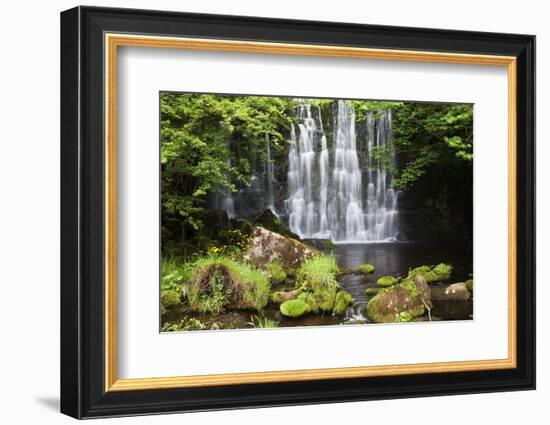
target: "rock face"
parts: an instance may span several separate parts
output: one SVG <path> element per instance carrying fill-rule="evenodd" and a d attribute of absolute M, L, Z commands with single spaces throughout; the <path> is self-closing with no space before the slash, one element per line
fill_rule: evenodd
<path fill-rule="evenodd" d="M 281 221 L 270 209 L 266 209 L 256 218 L 255 223 L 263 228 L 290 238 L 295 239 L 299 239 L 299 236 L 290 231 L 287 227 L 283 225 Z"/>
<path fill-rule="evenodd" d="M 454 283 L 455 284 L 436 286 L 432 286 L 431 289 L 432 300 L 437 301 L 446 301 L 450 300 L 467 301 L 469 300 L 471 295 L 467 287 L 466 283 L 462 282 Z"/>
<path fill-rule="evenodd" d="M 370 300 L 367 306 L 367 314 L 370 321 L 376 323 L 386 323 L 398 321 L 405 316 L 413 319 L 424 314 L 426 307 L 432 308 L 430 289 L 422 275 L 418 273 L 396 285 L 382 290 Z"/>
<path fill-rule="evenodd" d="M 247 250 L 244 254 L 244 259 L 252 261 L 257 267 L 262 267 L 279 259 L 285 269 L 290 270 L 297 270 L 298 268 L 305 259 L 320 255 L 320 252 L 296 240 L 271 231 L 259 226 L 255 226 L 252 232 Z"/>

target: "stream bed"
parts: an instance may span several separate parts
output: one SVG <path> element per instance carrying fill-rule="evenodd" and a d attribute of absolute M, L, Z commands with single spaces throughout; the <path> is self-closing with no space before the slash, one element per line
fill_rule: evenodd
<path fill-rule="evenodd" d="M 348 243 L 336 244 L 332 251 L 342 272 L 338 278 L 341 288 L 352 295 L 353 302 L 345 316 L 333 316 L 329 313 L 325 314 L 310 314 L 297 318 L 286 318 L 280 313 L 278 306 L 268 305 L 262 312 L 263 317 L 277 321 L 279 327 L 311 326 L 368 323 L 363 312 L 370 297 L 365 294 L 367 287 L 377 287 L 376 280 L 380 277 L 388 275 L 406 275 L 410 269 L 422 265 L 435 265 L 443 262 L 452 264 L 454 268 L 449 283 L 462 282 L 472 278 L 473 268 L 473 256 L 471 251 L 467 251 L 458 245 L 447 242 L 430 243 L 424 242 L 383 242 L 381 243 Z M 223 329 L 252 328 L 251 322 L 258 313 L 247 311 L 233 311 L 216 315 L 185 312 L 183 307 L 174 307 L 163 316 L 163 322 L 175 323 L 186 316 L 195 318 L 206 324 L 207 329 Z M 466 301 L 435 301 L 431 313 L 432 320 L 471 320 L 473 316 L 473 299 Z M 375 266 L 375 270 L 370 276 L 352 272 L 365 262 Z M 276 289 L 293 289 L 294 281 L 288 278 L 285 283 L 278 285 Z M 429 320 L 427 315 L 416 320 Z"/>

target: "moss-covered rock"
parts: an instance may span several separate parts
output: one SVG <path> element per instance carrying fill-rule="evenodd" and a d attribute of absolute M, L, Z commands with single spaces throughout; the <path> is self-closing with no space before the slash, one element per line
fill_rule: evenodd
<path fill-rule="evenodd" d="M 290 300 L 285 302 L 280 305 L 280 311 L 284 316 L 294 318 L 302 316 L 310 312 L 310 308 L 308 304 L 304 300 L 300 299 Z"/>
<path fill-rule="evenodd" d="M 376 284 L 383 287 L 387 287 L 392 286 L 398 283 L 398 281 L 395 277 L 391 276 L 383 276 L 378 279 L 376 283 L 378 283 Z"/>
<path fill-rule="evenodd" d="M 306 259 L 322 255 L 320 251 L 308 246 L 301 242 L 266 229 L 257 225 L 253 230 L 249 239 L 249 243 L 247 248 L 243 255 L 244 259 L 252 262 L 258 267 L 265 267 L 266 265 L 275 261 L 279 261 L 288 275 L 294 270 L 298 269 Z"/>
<path fill-rule="evenodd" d="M 204 313 L 213 313 L 217 314 L 227 309 L 237 309 L 262 310 L 268 302 L 271 290 L 270 282 L 266 275 L 251 265 L 239 263 L 228 257 L 213 255 L 196 261 L 193 267 L 193 273 L 190 280 L 182 285 L 182 292 L 186 297 L 189 310 Z"/>
<path fill-rule="evenodd" d="M 407 311 L 403 311 L 398 314 L 395 319 L 394 322 L 398 323 L 402 323 L 411 322 L 413 319 L 413 317 L 411 313 Z"/>
<path fill-rule="evenodd" d="M 277 304 L 281 304 L 287 301 L 297 298 L 299 294 L 298 290 L 292 290 L 288 291 L 275 291 L 271 294 L 271 298 L 270 299 L 272 303 Z"/>
<path fill-rule="evenodd" d="M 287 237 L 295 239 L 299 239 L 299 236 L 290 231 L 281 221 L 270 209 L 266 209 L 255 219 L 255 224 L 264 228 L 271 231 Z"/>
<path fill-rule="evenodd" d="M 161 293 L 161 302 L 163 307 L 167 309 L 180 304 L 181 302 L 181 295 L 178 291 L 168 289 L 170 290 L 162 290 Z"/>
<path fill-rule="evenodd" d="M 278 259 L 272 262 L 265 265 L 265 268 L 269 275 L 272 284 L 277 285 L 283 283 L 286 279 L 287 275 L 281 263 Z"/>
<path fill-rule="evenodd" d="M 451 264 L 441 263 L 431 269 L 429 266 L 423 266 L 417 267 L 409 272 L 408 278 L 410 278 L 416 274 L 420 274 L 423 276 L 427 283 L 442 282 L 450 279 L 452 273 L 453 267 Z"/>
<path fill-rule="evenodd" d="M 375 268 L 376 267 L 372 265 L 367 263 L 365 264 L 363 264 L 358 267 L 358 272 L 362 274 L 370 274 L 374 272 Z"/>
<path fill-rule="evenodd" d="M 365 294 L 368 296 L 372 296 L 377 294 L 384 288 L 378 287 L 368 287 L 367 289 L 366 287 Z"/>
<path fill-rule="evenodd" d="M 430 289 L 421 274 L 415 274 L 412 278 L 404 280 L 400 283 L 382 290 L 367 303 L 367 315 L 370 321 L 376 323 L 386 323 L 395 322 L 398 317 L 401 313 L 408 313 L 413 318 L 423 315 L 426 307 L 431 308 L 431 294 Z"/>
<path fill-rule="evenodd" d="M 345 314 L 348 308 L 352 301 L 352 296 L 348 292 L 341 290 L 336 295 L 334 303 L 333 312 L 334 315 L 340 315 Z"/>
<path fill-rule="evenodd" d="M 339 288 L 339 285 L 336 279 L 339 269 L 333 256 L 318 256 L 306 260 L 301 266 L 298 271 L 295 286 L 300 293 L 302 298 L 310 305 L 311 311 L 316 312 L 320 311 L 327 312 L 331 312 L 334 306 L 334 302 Z"/>
<path fill-rule="evenodd" d="M 473 279 L 470 279 L 465 282 L 465 284 L 467 289 L 471 292 L 473 292 Z"/>

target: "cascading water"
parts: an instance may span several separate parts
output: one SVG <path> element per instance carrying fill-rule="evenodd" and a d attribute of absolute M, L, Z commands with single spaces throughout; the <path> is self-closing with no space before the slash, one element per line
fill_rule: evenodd
<path fill-rule="evenodd" d="M 304 238 L 330 239 L 336 242 L 361 242 L 394 240 L 398 230 L 397 194 L 390 186 L 392 178 L 391 169 L 387 169 L 386 160 L 393 166 L 396 160 L 392 142 L 391 111 L 383 111 L 377 119 L 372 113 L 367 114 L 364 163 L 360 164 L 356 136 L 356 118 L 351 102 L 338 101 L 334 123 L 332 166 L 331 172 L 327 138 L 323 128 L 320 108 L 315 108 L 316 118 L 312 112 L 312 106 L 307 104 L 301 105 L 297 113 L 299 135 L 292 125 L 290 137 L 291 143 L 289 151 L 288 185 L 289 197 L 285 202 L 291 230 Z M 363 169 L 366 175 L 368 187 L 363 191 Z"/>
<path fill-rule="evenodd" d="M 267 208 L 271 210 L 275 215 L 276 213 L 274 197 L 273 185 L 275 181 L 274 174 L 274 168 L 273 161 L 271 155 L 271 143 L 267 132 L 265 136 L 266 148 L 266 172 L 267 194 Z"/>

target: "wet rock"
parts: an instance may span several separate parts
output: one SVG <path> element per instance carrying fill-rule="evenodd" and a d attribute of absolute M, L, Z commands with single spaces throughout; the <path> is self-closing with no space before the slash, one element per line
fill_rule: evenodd
<path fill-rule="evenodd" d="M 466 283 L 461 282 L 448 285 L 444 285 L 432 286 L 431 289 L 432 300 L 437 301 L 457 300 L 461 301 L 465 301 L 469 300 L 471 295 L 467 287 Z"/>
<path fill-rule="evenodd" d="M 376 323 L 383 323 L 394 322 L 400 318 L 410 318 L 411 320 L 424 314 L 426 307 L 431 308 L 431 296 L 430 289 L 425 280 L 421 274 L 415 274 L 412 278 L 404 280 L 400 283 L 382 290 L 370 300 L 367 306 L 367 314 L 370 321 Z"/>
<path fill-rule="evenodd" d="M 255 224 L 273 232 L 295 239 L 299 239 L 299 236 L 290 231 L 281 221 L 270 209 L 266 209 L 255 219 Z"/>
<path fill-rule="evenodd" d="M 295 289 L 296 290 L 284 291 L 276 291 L 271 294 L 271 302 L 275 304 L 281 304 L 287 301 L 298 298 L 299 292 L 299 291 Z"/>
<path fill-rule="evenodd" d="M 310 247 L 297 240 L 282 235 L 259 226 L 256 226 L 253 230 L 251 235 L 249 244 L 243 256 L 245 260 L 251 260 L 257 267 L 262 267 L 274 261 L 279 260 L 287 272 L 297 269 L 305 259 L 321 255 L 320 251 Z"/>
<path fill-rule="evenodd" d="M 449 279 L 452 273 L 453 267 L 451 264 L 441 263 L 432 268 L 429 266 L 421 266 L 417 267 L 410 271 L 407 278 L 411 278 L 415 275 L 422 275 L 424 279 L 427 283 L 433 283 L 445 281 Z"/>

